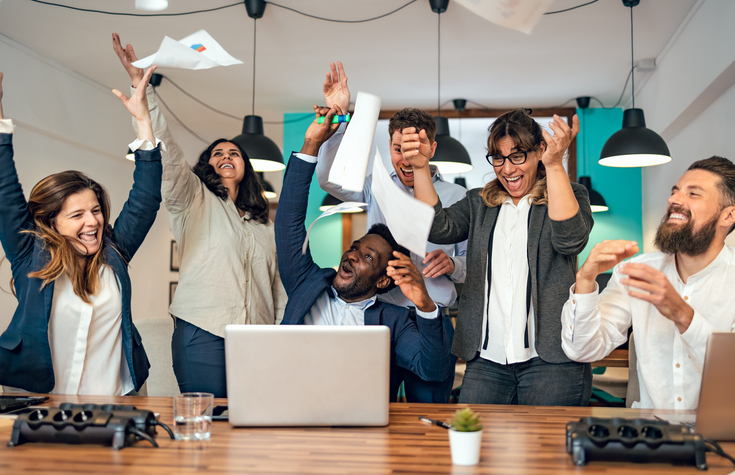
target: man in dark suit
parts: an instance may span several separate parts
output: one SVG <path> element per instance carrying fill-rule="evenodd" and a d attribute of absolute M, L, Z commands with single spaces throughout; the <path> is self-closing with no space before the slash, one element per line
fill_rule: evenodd
<path fill-rule="evenodd" d="M 398 378 L 394 370 L 396 365 L 408 369 L 426 381 L 441 381 L 448 373 L 451 362 L 450 353 L 451 341 L 443 328 L 437 307 L 428 295 L 421 275 L 408 256 L 408 252 L 397 244 L 385 225 L 374 225 L 365 236 L 358 240 L 343 254 L 338 272 L 328 268 L 324 269 L 315 264 L 309 250 L 302 255 L 302 245 L 306 236 L 304 223 L 307 207 L 309 188 L 316 165 L 316 158 L 320 145 L 331 136 L 337 128 L 337 124 L 331 124 L 333 114 L 342 112 L 338 105 L 331 109 L 314 107 L 317 117 L 326 116 L 322 125 L 315 120 L 307 130 L 301 152 L 292 154 L 285 173 L 283 187 L 276 216 L 275 231 L 280 275 L 289 297 L 282 324 L 373 325 L 387 325 L 391 333 L 391 394 L 393 399 L 397 392 Z M 417 317 L 415 322 L 410 319 L 408 309 L 380 302 L 376 298 L 377 294 L 391 290 L 395 285 L 416 305 Z"/>

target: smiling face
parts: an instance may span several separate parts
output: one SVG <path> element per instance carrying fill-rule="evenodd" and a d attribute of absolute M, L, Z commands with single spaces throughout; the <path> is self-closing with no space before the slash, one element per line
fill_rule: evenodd
<path fill-rule="evenodd" d="M 723 240 L 729 226 L 720 222 L 723 209 L 721 192 L 718 185 L 721 178 L 707 170 L 695 169 L 686 172 L 672 189 L 672 193 L 668 201 L 667 211 L 656 233 L 654 244 L 663 252 L 668 253 L 682 252 L 687 255 L 694 256 L 702 254 L 708 250 L 714 241 L 719 226 L 723 231 Z"/>
<path fill-rule="evenodd" d="M 391 280 L 386 274 L 386 267 L 392 253 L 390 245 L 380 236 L 373 234 L 368 234 L 353 242 L 352 246 L 343 254 L 337 275 L 332 283 L 340 298 L 348 302 L 363 300 L 372 297 L 378 290 L 387 286 Z"/>
<path fill-rule="evenodd" d="M 540 145 L 539 150 L 535 151 L 527 150 L 528 154 L 525 162 L 519 165 L 515 165 L 507 158 L 501 167 L 492 166 L 495 172 L 499 181 L 512 198 L 514 204 L 518 204 L 521 198 L 530 193 L 536 181 L 539 162 L 545 148 L 543 141 Z M 516 152 L 522 151 L 516 144 L 512 138 L 508 136 L 504 136 L 498 140 L 495 148 L 496 154 L 506 156 Z"/>
<path fill-rule="evenodd" d="M 88 256 L 97 252 L 101 245 L 104 222 L 103 212 L 94 191 L 90 189 L 85 190 L 69 195 L 64 201 L 60 211 L 54 220 L 54 227 L 57 232 L 70 240 L 81 255 Z"/>
<path fill-rule="evenodd" d="M 224 180 L 229 181 L 234 181 L 237 185 L 243 180 L 245 172 L 245 166 L 243 158 L 239 148 L 234 144 L 230 142 L 221 142 L 215 146 L 211 153 L 209 160 L 209 164 L 214 168 L 216 173 Z"/>

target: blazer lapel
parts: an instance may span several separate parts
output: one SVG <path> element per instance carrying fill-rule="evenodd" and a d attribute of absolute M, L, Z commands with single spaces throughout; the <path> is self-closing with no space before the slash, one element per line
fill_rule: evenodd
<path fill-rule="evenodd" d="M 364 315 L 364 325 L 379 325 L 380 323 L 381 304 L 380 301 L 376 301 L 373 305 L 366 309 Z"/>

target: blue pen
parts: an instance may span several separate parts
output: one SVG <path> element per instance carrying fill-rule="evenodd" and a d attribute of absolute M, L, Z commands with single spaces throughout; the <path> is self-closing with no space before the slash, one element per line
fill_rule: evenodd
<path fill-rule="evenodd" d="M 334 115 L 332 120 L 332 124 L 345 123 L 350 122 L 351 117 L 349 113 L 348 114 L 342 115 Z M 317 122 L 318 124 L 322 124 L 324 122 L 325 118 L 324 116 L 317 118 Z"/>

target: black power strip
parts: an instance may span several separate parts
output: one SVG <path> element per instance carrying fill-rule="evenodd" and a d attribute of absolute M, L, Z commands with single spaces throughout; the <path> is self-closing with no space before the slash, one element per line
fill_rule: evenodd
<path fill-rule="evenodd" d="M 566 448 L 576 466 L 582 466 L 591 461 L 624 461 L 638 463 L 667 463 L 685 465 L 693 465 L 700 470 L 707 470 L 705 441 L 700 435 L 692 433 L 689 428 L 664 421 L 640 419 L 604 418 L 585 417 L 576 422 L 569 422 L 566 427 Z"/>
<path fill-rule="evenodd" d="M 62 443 L 73 444 L 97 444 L 108 445 L 115 449 L 120 449 L 131 445 L 144 438 L 154 446 L 158 446 L 153 438 L 157 435 L 156 426 L 162 426 L 173 440 L 173 434 L 167 426 L 157 420 L 153 412 L 146 410 L 140 410 L 130 405 L 106 405 L 62 403 L 59 408 L 45 407 L 33 408 L 32 412 L 21 415 L 16 419 L 8 446 L 11 447 L 30 442 Z"/>

